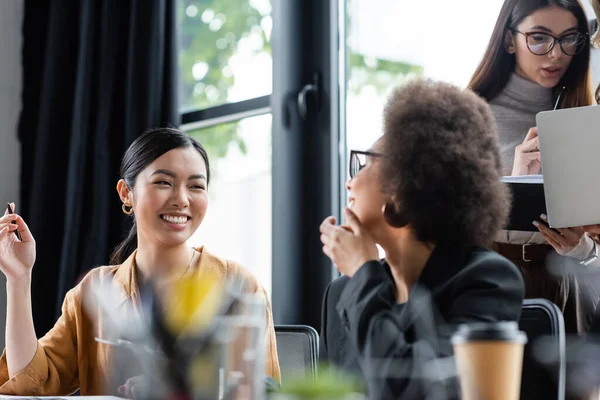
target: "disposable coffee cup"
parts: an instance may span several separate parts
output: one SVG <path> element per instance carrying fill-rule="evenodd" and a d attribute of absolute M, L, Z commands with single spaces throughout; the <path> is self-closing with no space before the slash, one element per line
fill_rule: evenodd
<path fill-rule="evenodd" d="M 454 349 L 455 358 L 463 400 L 519 400 L 520 392 L 524 347 L 527 341 L 527 337 L 525 333 L 519 330 L 516 322 L 498 322 L 494 323 L 477 323 L 461 325 L 451 339 Z"/>

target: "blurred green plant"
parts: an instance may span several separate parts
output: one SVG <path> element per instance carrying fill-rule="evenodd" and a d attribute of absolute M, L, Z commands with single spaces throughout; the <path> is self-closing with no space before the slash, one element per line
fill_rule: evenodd
<path fill-rule="evenodd" d="M 299 399 L 345 399 L 356 398 L 356 394 L 363 392 L 364 388 L 359 384 L 357 379 L 354 375 L 346 373 L 334 367 L 321 363 L 318 367 L 318 376 L 313 380 L 311 376 L 300 375 L 296 377 L 286 378 L 277 394 L 284 395 Z M 277 399 L 287 398 L 285 396 L 277 396 L 270 396 Z M 361 394 L 359 398 L 363 398 Z"/>

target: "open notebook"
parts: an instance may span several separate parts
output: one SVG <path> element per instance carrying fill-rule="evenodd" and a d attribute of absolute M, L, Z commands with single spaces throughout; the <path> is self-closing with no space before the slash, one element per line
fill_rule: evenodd
<path fill-rule="evenodd" d="M 544 181 L 542 175 L 526 175 L 528 176 L 504 177 L 501 180 L 508 185 L 512 196 L 512 206 L 508 226 L 505 228 L 509 230 L 526 231 L 537 231 L 537 228 L 531 223 L 535 220 L 540 220 L 540 214 L 547 213 L 544 190 Z"/>

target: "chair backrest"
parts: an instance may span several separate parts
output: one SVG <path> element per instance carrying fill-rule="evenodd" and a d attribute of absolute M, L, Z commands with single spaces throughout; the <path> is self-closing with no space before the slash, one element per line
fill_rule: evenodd
<path fill-rule="evenodd" d="M 278 356 L 281 371 L 282 383 L 288 378 L 300 375 L 309 376 L 314 379 L 316 377 L 318 356 L 318 344 L 319 340 L 317 331 L 313 327 L 302 325 L 275 325 L 275 330 Z"/>
<path fill-rule="evenodd" d="M 543 299 L 526 299 L 523 303 L 522 312 L 519 324 L 521 330 L 526 332 L 528 339 L 524 354 L 520 400 L 554 399 L 564 400 L 565 396 L 566 363 L 565 346 L 565 336 L 563 316 L 559 308 L 550 301 Z M 543 339 L 544 343 L 552 346 L 552 353 L 557 356 L 558 362 L 552 366 L 543 365 L 539 363 L 533 353 L 538 339 Z"/>

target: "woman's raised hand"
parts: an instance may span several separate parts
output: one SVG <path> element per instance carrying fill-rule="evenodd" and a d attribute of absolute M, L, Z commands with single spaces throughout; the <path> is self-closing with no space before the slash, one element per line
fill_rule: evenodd
<path fill-rule="evenodd" d="M 515 148 L 514 162 L 513 165 L 512 176 L 532 175 L 541 173 L 541 156 L 539 148 L 539 140 L 537 127 L 533 127 L 528 132 L 523 142 Z"/>
<path fill-rule="evenodd" d="M 18 214 L 9 214 L 5 212 L 4 216 L 0 217 L 0 269 L 6 277 L 8 281 L 13 280 L 19 280 L 26 277 L 30 277 L 31 271 L 36 258 L 36 254 L 35 241 L 24 220 Z M 15 233 L 16 229 L 21 234 L 22 242 L 18 239 Z M 14 211 L 14 204 L 12 204 L 13 209 Z"/>

